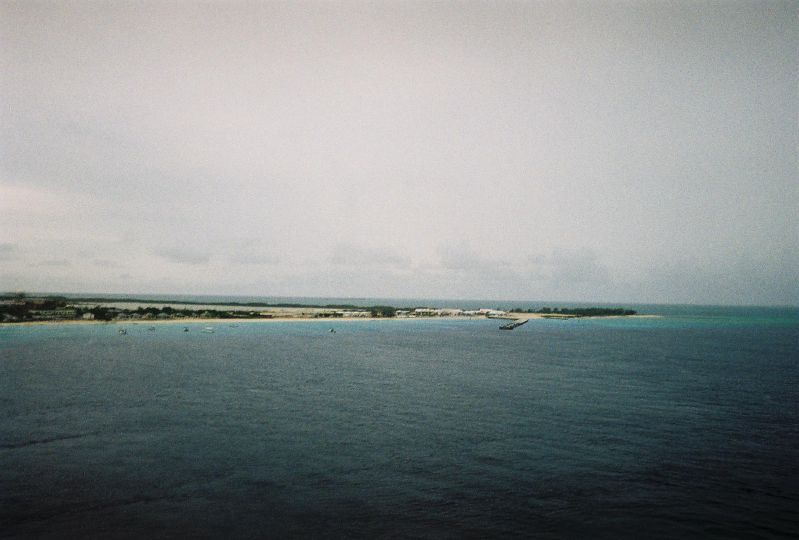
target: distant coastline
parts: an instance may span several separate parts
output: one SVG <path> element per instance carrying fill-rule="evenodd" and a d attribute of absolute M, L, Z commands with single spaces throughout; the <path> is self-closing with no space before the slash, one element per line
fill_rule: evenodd
<path fill-rule="evenodd" d="M 19 293 L 0 295 L 0 323 L 7 324 L 47 323 L 152 322 L 265 321 L 332 320 L 418 319 L 423 318 L 488 318 L 512 320 L 537 319 L 568 319 L 588 317 L 626 317 L 638 315 L 636 311 L 622 308 L 590 307 L 581 308 L 551 307 L 545 306 L 539 307 L 506 309 L 498 308 L 463 309 L 458 307 L 408 306 L 401 307 L 382 305 L 363 306 L 351 304 L 323 304 L 236 302 L 198 302 L 187 300 L 161 300 L 134 298 L 41 296 Z"/>

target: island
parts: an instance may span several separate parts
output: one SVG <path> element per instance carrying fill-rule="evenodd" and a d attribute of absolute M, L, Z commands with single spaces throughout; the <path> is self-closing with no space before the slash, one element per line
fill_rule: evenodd
<path fill-rule="evenodd" d="M 157 300 L 153 299 L 43 295 L 30 295 L 22 293 L 0 294 L 0 323 L 71 322 L 155 321 L 228 320 L 301 320 L 330 319 L 409 319 L 438 317 L 487 318 L 511 320 L 526 320 L 534 318 L 568 319 L 583 317 L 615 317 L 636 315 L 637 311 L 621 308 L 587 307 L 547 307 L 523 309 L 518 308 L 506 309 L 498 308 L 464 309 L 456 307 L 408 306 L 333 304 L 317 305 L 313 304 L 246 302 L 207 302 L 167 299 Z"/>

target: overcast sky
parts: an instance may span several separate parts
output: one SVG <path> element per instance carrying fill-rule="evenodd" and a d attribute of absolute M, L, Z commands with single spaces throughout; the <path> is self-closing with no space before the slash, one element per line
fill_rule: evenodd
<path fill-rule="evenodd" d="M 799 304 L 798 22 L 796 2 L 330 2 L 244 3 L 222 2 L 3 2 L 0 13 L 0 290 L 85 292 L 407 297 L 745 304 Z"/>

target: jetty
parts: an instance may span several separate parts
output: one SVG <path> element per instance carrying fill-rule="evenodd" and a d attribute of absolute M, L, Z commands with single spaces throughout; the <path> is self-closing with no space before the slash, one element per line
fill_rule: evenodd
<path fill-rule="evenodd" d="M 500 329 L 505 330 L 512 330 L 522 325 L 526 324 L 529 320 L 530 319 L 518 319 L 511 322 L 503 325 L 499 327 Z"/>

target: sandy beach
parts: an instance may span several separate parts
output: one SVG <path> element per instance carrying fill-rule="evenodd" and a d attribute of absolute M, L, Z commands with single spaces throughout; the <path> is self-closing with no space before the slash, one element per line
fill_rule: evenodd
<path fill-rule="evenodd" d="M 407 321 L 430 320 L 494 320 L 498 322 L 514 320 L 567 319 L 579 318 L 586 319 L 602 318 L 606 319 L 627 318 L 659 318 L 661 315 L 628 315 L 593 317 L 579 317 L 534 313 L 515 313 L 510 316 L 501 318 L 493 317 L 489 318 L 481 316 L 468 317 L 456 316 L 428 317 L 352 317 L 330 318 L 299 316 L 279 316 L 267 318 L 193 318 L 139 320 L 114 320 L 110 321 L 96 320 L 63 320 L 45 321 L 1 322 L 0 327 L 54 325 L 114 325 L 147 326 L 170 324 L 174 325 L 189 324 L 221 325 L 296 322 L 311 322 L 332 324 L 365 321 L 387 321 L 398 320 Z"/>
<path fill-rule="evenodd" d="M 89 325 L 115 325 L 148 326 L 168 324 L 189 324 L 224 325 L 252 323 L 310 322 L 325 323 L 331 324 L 345 322 L 405 320 L 409 321 L 418 320 L 485 320 L 485 317 L 438 317 L 420 318 L 396 317 L 392 318 L 384 317 L 358 317 L 336 318 L 304 317 L 273 317 L 271 318 L 193 318 L 140 320 L 114 320 L 110 321 L 86 320 L 27 321 L 21 322 L 0 323 L 0 327 L 17 326 L 60 325 L 66 324 Z"/>

